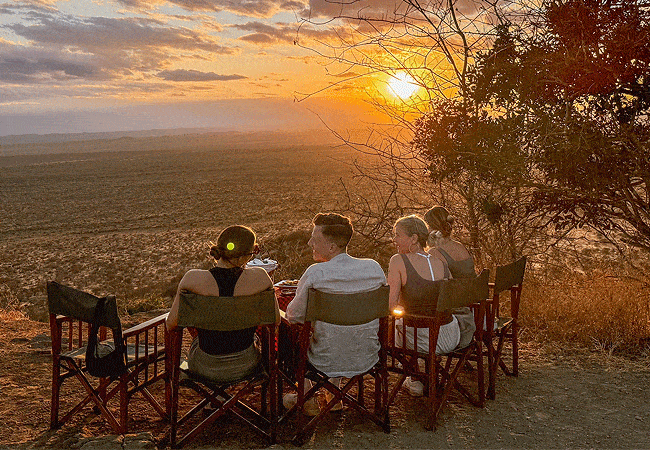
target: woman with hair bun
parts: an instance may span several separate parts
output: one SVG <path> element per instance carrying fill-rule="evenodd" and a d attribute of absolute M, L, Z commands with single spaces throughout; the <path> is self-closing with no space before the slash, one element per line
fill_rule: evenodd
<path fill-rule="evenodd" d="M 424 219 L 429 229 L 429 234 L 428 243 L 430 247 L 429 253 L 441 259 L 446 262 L 453 278 L 471 278 L 476 276 L 473 258 L 465 246 L 461 243 L 451 238 L 454 219 L 444 207 L 440 206 L 435 206 L 425 213 Z"/>
<path fill-rule="evenodd" d="M 258 250 L 255 233 L 249 228 L 241 225 L 234 225 L 223 230 L 210 250 L 210 254 L 216 261 L 215 267 L 209 270 L 191 269 L 181 278 L 166 324 L 168 329 L 172 330 L 177 326 L 178 320 L 179 297 L 182 290 L 188 290 L 200 295 L 230 297 L 252 295 L 263 291 L 272 287 L 272 282 L 266 270 L 260 267 L 246 267 L 247 263 Z M 189 369 L 193 372 L 217 381 L 228 382 L 247 376 L 255 370 L 260 360 L 260 352 L 255 343 L 255 327 L 243 330 L 231 331 L 216 331 L 197 329 L 197 336 L 191 345 L 188 358 Z"/>

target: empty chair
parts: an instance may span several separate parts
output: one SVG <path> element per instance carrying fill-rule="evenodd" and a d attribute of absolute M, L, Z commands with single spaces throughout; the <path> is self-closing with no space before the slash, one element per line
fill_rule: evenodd
<path fill-rule="evenodd" d="M 519 322 L 519 308 L 527 259 L 525 255 L 518 260 L 505 266 L 497 266 L 496 271 L 495 282 L 489 285 L 493 293 L 487 309 L 487 316 L 484 339 L 488 348 L 489 373 L 488 398 L 495 399 L 496 376 L 499 366 L 506 375 L 518 376 L 518 344 Z M 508 367 L 502 358 L 504 346 L 508 341 L 511 345 L 512 357 L 512 368 Z M 509 290 L 510 294 L 509 302 L 510 306 L 509 311 L 503 311 L 501 293 Z"/>
<path fill-rule="evenodd" d="M 168 399 L 171 394 L 168 374 L 165 364 L 165 314 L 126 330 L 122 332 L 114 295 L 101 298 L 55 282 L 47 282 L 47 288 L 52 344 L 52 386 L 50 427 L 56 428 L 67 422 L 74 415 L 82 411 L 87 404 L 93 405 L 116 433 L 121 434 L 128 432 L 128 405 L 133 395 L 139 392 L 163 419 L 168 420 Z M 118 359 L 126 358 L 124 370 L 111 376 L 95 377 L 90 374 L 86 362 L 86 353 L 90 337 L 99 332 L 99 340 L 106 340 L 106 328 L 113 329 L 114 347 L 121 348 L 125 355 L 119 355 Z M 61 389 L 65 381 L 75 379 L 80 383 L 82 398 L 60 418 Z M 162 380 L 166 383 L 164 408 L 149 390 L 151 385 Z M 104 306 L 98 313 L 97 305 Z"/>

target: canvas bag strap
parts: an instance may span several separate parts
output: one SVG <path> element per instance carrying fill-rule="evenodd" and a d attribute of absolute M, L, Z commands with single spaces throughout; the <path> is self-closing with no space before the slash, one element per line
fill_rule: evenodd
<path fill-rule="evenodd" d="M 88 347 L 94 350 L 98 344 L 98 340 L 99 324 L 104 313 L 105 309 L 106 297 L 101 297 L 98 301 L 94 311 L 92 324 L 93 330 L 89 337 Z M 115 345 L 115 349 L 119 349 L 122 351 L 126 350 L 123 340 L 121 326 L 118 322 L 118 328 L 111 329 L 113 336 L 113 340 Z"/>

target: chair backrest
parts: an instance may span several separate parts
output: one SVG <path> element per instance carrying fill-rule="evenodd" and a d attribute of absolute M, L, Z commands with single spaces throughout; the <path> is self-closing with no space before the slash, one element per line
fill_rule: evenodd
<path fill-rule="evenodd" d="M 95 309 L 100 298 L 93 295 L 53 281 L 47 281 L 48 309 L 51 314 L 61 315 L 92 324 L 94 318 Z M 120 318 L 118 314 L 115 296 L 110 295 L 105 298 L 104 309 L 104 313 L 100 318 L 98 316 L 96 325 L 103 326 L 113 329 L 117 329 L 121 328 Z"/>
<path fill-rule="evenodd" d="M 489 270 L 485 268 L 477 278 L 463 278 L 447 280 L 442 284 L 438 300 L 438 311 L 447 311 L 468 306 L 487 299 L 489 295 L 488 284 Z"/>
<path fill-rule="evenodd" d="M 305 322 L 319 321 L 337 325 L 358 325 L 370 322 L 375 319 L 389 316 L 389 286 L 382 286 L 372 291 L 347 294 L 339 294 L 327 293 L 314 289 L 309 289 Z"/>
<path fill-rule="evenodd" d="M 280 318 L 278 305 L 275 296 L 274 290 L 270 289 L 253 295 L 231 297 L 221 296 L 203 296 L 184 290 L 180 293 L 178 320 L 178 327 L 194 327 L 208 330 L 221 331 L 234 331 L 261 325 L 277 323 Z"/>
<path fill-rule="evenodd" d="M 503 266 L 497 266 L 496 270 L 494 294 L 497 294 L 509 289 L 514 286 L 521 285 L 523 282 L 527 259 L 526 255 L 521 258 L 507 265 Z"/>

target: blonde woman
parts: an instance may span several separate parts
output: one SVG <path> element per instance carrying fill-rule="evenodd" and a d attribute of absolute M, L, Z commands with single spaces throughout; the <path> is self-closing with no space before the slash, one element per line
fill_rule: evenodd
<path fill-rule="evenodd" d="M 434 282 L 449 278 L 446 267 L 440 259 L 434 257 L 425 250 L 429 232 L 425 223 L 421 218 L 415 215 L 399 218 L 394 225 L 394 242 L 398 253 L 394 255 L 390 260 L 387 280 L 390 287 L 390 302 L 391 308 L 395 308 L 398 304 L 408 313 L 423 314 L 429 314 L 436 309 L 438 284 Z M 460 340 L 460 330 L 457 319 L 449 313 L 448 319 L 440 329 L 436 349 L 437 354 L 449 353 L 455 349 Z M 421 396 L 423 391 L 423 386 L 420 382 L 407 379 L 405 383 L 412 396 Z M 428 351 L 428 329 L 418 329 L 418 350 Z M 413 338 L 413 329 L 407 327 L 406 334 L 406 344 L 412 346 Z M 396 339 L 399 346 L 405 337 L 401 335 L 401 327 L 397 327 L 398 331 Z"/>

